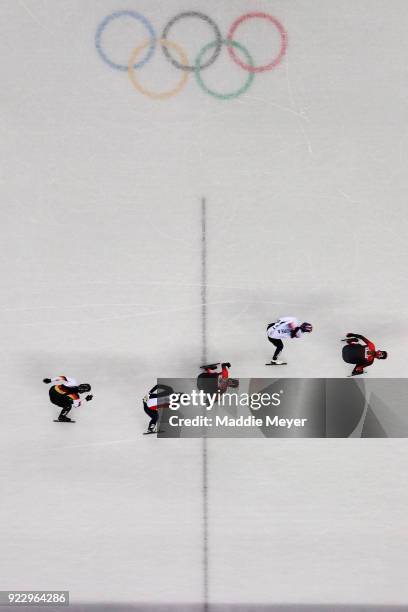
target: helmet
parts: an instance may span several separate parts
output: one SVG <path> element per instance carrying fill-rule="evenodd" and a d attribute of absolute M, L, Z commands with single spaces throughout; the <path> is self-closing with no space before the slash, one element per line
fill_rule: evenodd
<path fill-rule="evenodd" d="M 388 355 L 388 353 L 386 351 L 378 350 L 375 355 L 377 359 L 387 359 Z"/>
<path fill-rule="evenodd" d="M 89 384 L 83 383 L 85 384 L 80 384 L 78 387 L 78 393 L 87 393 L 91 391 L 91 385 Z"/>
<path fill-rule="evenodd" d="M 303 322 L 300 327 L 301 331 L 304 333 L 310 333 L 313 331 L 313 327 L 312 324 L 305 322 Z"/>
<path fill-rule="evenodd" d="M 73 378 L 62 375 L 61 375 L 57 377 L 61 383 L 62 384 L 67 387 L 76 387 L 78 386 L 78 382 Z"/>

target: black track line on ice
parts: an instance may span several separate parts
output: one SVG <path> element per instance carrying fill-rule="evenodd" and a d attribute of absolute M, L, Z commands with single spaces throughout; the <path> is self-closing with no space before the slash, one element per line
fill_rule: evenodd
<path fill-rule="evenodd" d="M 202 501 L 203 523 L 203 547 L 202 551 L 203 573 L 203 608 L 204 612 L 208 612 L 209 608 L 209 554 L 208 513 L 208 446 L 205 432 L 202 441 Z M 205 197 L 201 198 L 201 364 L 207 363 L 207 205 Z"/>
<path fill-rule="evenodd" d="M 206 199 L 202 197 L 201 204 L 201 364 L 207 364 L 207 238 L 206 234 L 207 226 L 207 212 Z"/>

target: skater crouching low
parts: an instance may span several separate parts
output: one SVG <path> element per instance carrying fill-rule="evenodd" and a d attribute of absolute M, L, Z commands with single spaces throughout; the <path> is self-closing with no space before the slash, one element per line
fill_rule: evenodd
<path fill-rule="evenodd" d="M 48 378 L 42 379 L 45 384 L 52 384 L 49 390 L 49 396 L 51 403 L 62 409 L 57 420 L 60 422 L 76 422 L 67 416 L 73 407 L 77 408 L 83 404 L 83 400 L 87 402 L 93 400 L 93 395 L 89 394 L 92 386 L 86 383 L 78 384 L 75 379 L 64 376 L 59 376 L 52 379 Z M 84 400 L 80 399 L 80 394 L 83 394 L 88 393 Z"/>
<path fill-rule="evenodd" d="M 388 355 L 386 351 L 380 350 L 376 350 L 374 343 L 362 335 L 354 333 L 348 333 L 342 341 L 347 343 L 342 350 L 342 355 L 344 362 L 355 365 L 355 366 L 350 376 L 355 376 L 365 374 L 364 369 L 372 365 L 376 359 L 385 360 Z"/>
<path fill-rule="evenodd" d="M 201 366 L 202 371 L 197 378 L 197 388 L 201 391 L 212 394 L 220 393 L 223 394 L 229 388 L 236 388 L 240 385 L 238 379 L 229 378 L 229 369 L 232 365 L 228 362 L 224 362 L 222 363 L 217 363 Z"/>
<path fill-rule="evenodd" d="M 153 387 L 143 399 L 144 412 L 149 416 L 150 420 L 146 434 L 155 433 L 157 432 L 157 424 L 159 416 L 159 408 L 165 408 L 169 406 L 169 396 L 174 393 L 172 387 L 164 384 L 158 384 Z"/>
<path fill-rule="evenodd" d="M 267 332 L 268 340 L 275 346 L 275 350 L 272 361 L 264 365 L 286 365 L 286 362 L 279 360 L 278 358 L 284 347 L 282 339 L 292 339 L 301 338 L 306 333 L 310 333 L 314 330 L 312 324 L 305 322 L 301 323 L 296 317 L 282 317 L 277 321 L 268 325 L 267 328 Z"/>

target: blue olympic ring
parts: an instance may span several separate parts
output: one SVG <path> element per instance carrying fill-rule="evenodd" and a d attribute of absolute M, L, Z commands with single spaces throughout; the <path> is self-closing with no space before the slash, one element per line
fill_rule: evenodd
<path fill-rule="evenodd" d="M 103 60 L 112 68 L 126 72 L 128 69 L 128 64 L 119 64 L 112 61 L 105 53 L 102 47 L 101 40 L 103 32 L 110 22 L 117 18 L 126 17 L 131 17 L 142 23 L 145 26 L 149 33 L 150 39 L 149 47 L 145 57 L 134 65 L 135 69 L 144 66 L 151 58 L 155 50 L 156 44 L 156 34 L 154 29 L 150 22 L 141 14 L 135 11 L 127 10 L 121 10 L 113 13 L 104 18 L 102 22 L 98 26 L 95 37 L 95 44 L 98 52 Z"/>

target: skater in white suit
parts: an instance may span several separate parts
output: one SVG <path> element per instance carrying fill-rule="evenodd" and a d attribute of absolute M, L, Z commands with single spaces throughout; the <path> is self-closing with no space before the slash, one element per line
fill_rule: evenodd
<path fill-rule="evenodd" d="M 275 351 L 271 362 L 265 365 L 286 365 L 286 362 L 278 360 L 278 358 L 284 347 L 283 339 L 288 338 L 293 339 L 302 337 L 306 333 L 310 333 L 314 330 L 312 324 L 305 322 L 301 323 L 296 317 L 287 316 L 281 318 L 277 321 L 268 325 L 267 328 L 267 333 L 268 339 L 275 347 Z"/>

